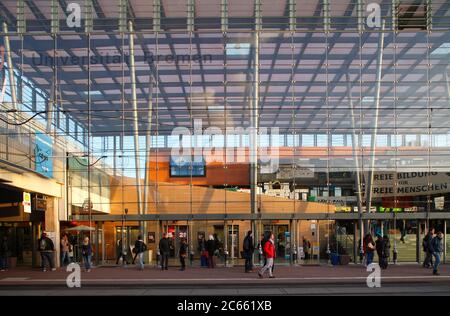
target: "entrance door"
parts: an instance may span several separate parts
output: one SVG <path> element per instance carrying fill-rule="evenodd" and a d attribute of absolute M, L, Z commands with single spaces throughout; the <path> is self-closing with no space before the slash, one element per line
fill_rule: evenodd
<path fill-rule="evenodd" d="M 127 254 L 127 259 L 130 263 L 132 261 L 132 257 L 131 246 L 134 246 L 134 244 L 138 237 L 140 233 L 139 227 L 137 227 L 125 226 L 123 230 L 121 226 L 117 226 L 116 229 L 116 257 L 117 259 L 119 249 L 118 248 L 119 242 L 122 238 L 123 240 L 123 244 L 126 248 Z"/>
<path fill-rule="evenodd" d="M 188 243 L 188 226 L 186 225 L 170 225 L 166 226 L 166 231 L 169 239 L 170 249 L 170 257 L 173 258 L 177 258 L 178 256 L 181 239 L 184 238 Z"/>
<path fill-rule="evenodd" d="M 290 260 L 291 250 L 290 243 L 291 245 L 291 237 L 289 229 L 289 225 L 281 225 L 275 224 L 277 225 L 264 225 L 264 233 L 271 232 L 274 234 L 275 239 L 275 243 L 277 254 L 277 258 L 280 259 Z"/>
<path fill-rule="evenodd" d="M 240 246 L 239 237 L 239 225 L 228 225 L 228 243 L 227 247 L 229 250 L 229 255 L 230 259 L 234 259 L 239 258 L 239 244 Z"/>

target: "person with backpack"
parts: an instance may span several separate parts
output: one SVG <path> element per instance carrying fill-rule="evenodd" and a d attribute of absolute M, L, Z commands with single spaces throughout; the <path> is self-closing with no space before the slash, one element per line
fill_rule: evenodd
<path fill-rule="evenodd" d="M 135 243 L 135 247 L 134 247 L 133 251 L 135 254 L 135 258 L 134 256 L 133 262 L 133 264 L 136 258 L 138 259 L 139 269 L 139 270 L 143 271 L 144 269 L 144 254 L 147 249 L 147 245 L 144 242 L 141 235 L 139 235 L 138 238 Z"/>
<path fill-rule="evenodd" d="M 243 249 L 245 260 L 245 273 L 247 273 L 252 272 L 253 266 L 253 262 L 252 262 L 254 250 L 254 246 L 252 234 L 252 231 L 247 231 L 247 235 L 244 239 L 243 244 Z"/>
<path fill-rule="evenodd" d="M 438 271 L 439 266 L 441 261 L 441 256 L 443 252 L 443 233 L 439 231 L 436 235 L 432 240 L 431 244 L 432 248 L 433 256 L 435 260 L 433 267 L 433 275 L 441 275 Z"/>
<path fill-rule="evenodd" d="M 6 271 L 6 270 L 8 266 L 8 253 L 9 251 L 8 240 L 7 236 L 3 236 L 3 237 L 0 243 L 0 271 L 2 272 Z"/>
<path fill-rule="evenodd" d="M 185 260 L 187 256 L 188 248 L 187 243 L 185 238 L 182 238 L 180 242 L 179 254 L 179 258 L 181 266 L 180 271 L 184 271 L 186 267 L 186 265 Z"/>
<path fill-rule="evenodd" d="M 270 233 L 270 237 L 268 241 L 266 241 L 263 248 L 265 256 L 267 260 L 267 261 L 263 268 L 259 271 L 258 276 L 263 279 L 265 271 L 269 271 L 269 278 L 274 278 L 273 272 L 272 268 L 274 260 L 276 256 L 276 252 L 273 233 Z"/>
<path fill-rule="evenodd" d="M 47 261 L 49 266 L 51 270 L 51 271 L 55 271 L 56 269 L 54 265 L 54 259 L 53 255 L 55 250 L 53 241 L 49 238 L 48 239 L 47 234 L 45 231 L 41 234 L 41 238 L 38 241 L 38 248 L 40 252 L 41 258 L 41 267 L 43 272 L 46 272 L 46 263 Z"/>
<path fill-rule="evenodd" d="M 434 228 L 430 228 L 428 232 L 424 238 L 423 239 L 422 244 L 423 250 L 425 254 L 425 258 L 423 263 L 423 267 L 426 268 L 431 268 L 433 265 L 433 257 L 431 245 L 432 240 L 434 237 Z"/>

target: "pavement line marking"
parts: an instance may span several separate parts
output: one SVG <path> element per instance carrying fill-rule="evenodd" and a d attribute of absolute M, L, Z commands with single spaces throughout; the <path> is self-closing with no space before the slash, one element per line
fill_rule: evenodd
<path fill-rule="evenodd" d="M 199 281 L 261 281 L 257 278 L 211 278 L 209 279 L 82 279 L 82 282 L 176 282 Z M 362 277 L 329 277 L 325 278 L 321 277 L 314 277 L 292 278 L 275 278 L 274 281 L 280 280 L 299 281 L 304 280 L 317 281 L 324 280 L 322 281 L 331 280 L 367 280 L 367 275 Z M 384 277 L 381 277 L 381 279 L 401 280 L 413 280 L 430 279 L 434 280 L 439 279 L 450 279 L 450 276 L 388 276 Z M 10 278 L 2 279 L 1 278 L 0 282 L 10 281 L 25 282 L 65 282 L 67 279 L 44 279 Z M 268 280 L 267 278 L 264 280 Z"/>
<path fill-rule="evenodd" d="M 1 279 L 0 280 L 1 281 L 25 281 L 31 279 L 28 277 L 9 277 Z"/>

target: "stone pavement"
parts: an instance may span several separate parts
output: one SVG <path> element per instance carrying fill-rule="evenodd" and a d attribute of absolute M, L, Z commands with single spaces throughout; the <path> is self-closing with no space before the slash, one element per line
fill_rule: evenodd
<path fill-rule="evenodd" d="M 370 273 L 362 265 L 334 266 L 324 265 L 320 266 L 276 266 L 274 272 L 276 279 L 259 279 L 257 274 L 258 268 L 251 273 L 244 273 L 243 267 L 218 267 L 214 269 L 195 267 L 188 267 L 186 271 L 179 271 L 177 267 L 169 267 L 169 271 L 162 271 L 154 266 L 146 267 L 144 271 L 139 271 L 135 266 L 121 267 L 94 267 L 90 273 L 82 271 L 81 276 L 81 282 L 86 285 L 111 286 L 131 284 L 136 285 L 204 285 L 217 286 L 233 284 L 255 286 L 271 284 L 365 284 Z M 66 279 L 70 274 L 64 267 L 53 271 L 43 272 L 37 269 L 25 268 L 18 268 L 4 272 L 0 272 L 0 287 L 4 286 L 19 285 L 27 286 L 34 285 L 57 286 L 66 286 Z M 442 265 L 440 271 L 442 276 L 432 276 L 432 270 L 423 268 L 417 264 L 403 264 L 401 265 L 390 265 L 388 269 L 381 272 L 381 279 L 383 283 L 433 282 L 444 282 L 450 285 L 450 265 Z"/>

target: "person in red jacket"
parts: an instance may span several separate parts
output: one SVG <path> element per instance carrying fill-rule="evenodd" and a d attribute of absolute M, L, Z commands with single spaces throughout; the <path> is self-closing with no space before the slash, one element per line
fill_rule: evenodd
<path fill-rule="evenodd" d="M 274 278 L 273 274 L 272 273 L 272 268 L 274 261 L 275 256 L 276 258 L 276 253 L 274 241 L 274 236 L 272 232 L 270 235 L 270 240 L 266 241 L 263 247 L 263 249 L 265 256 L 267 260 L 266 265 L 262 268 L 258 274 L 260 278 L 263 278 L 265 272 L 269 270 L 269 278 Z"/>

